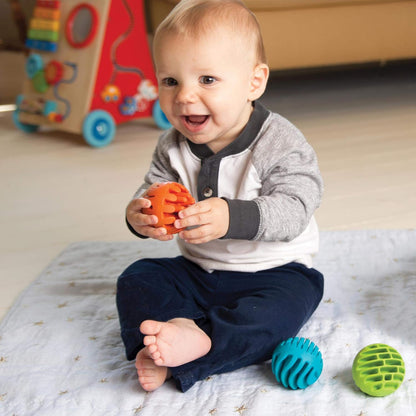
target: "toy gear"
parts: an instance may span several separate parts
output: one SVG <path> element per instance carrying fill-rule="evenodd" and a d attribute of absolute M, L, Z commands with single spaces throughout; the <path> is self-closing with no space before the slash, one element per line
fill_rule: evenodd
<path fill-rule="evenodd" d="M 365 393 L 371 396 L 382 397 L 389 395 L 398 389 L 404 380 L 405 372 L 405 367 L 403 359 L 397 350 L 385 344 L 371 344 L 360 351 L 356 356 L 353 365 L 352 371 L 353 379 L 358 388 Z"/>
<path fill-rule="evenodd" d="M 287 340 L 278 345 L 273 353 L 272 362 L 272 369 L 277 381 L 287 388 L 294 389 L 304 389 L 314 383 L 321 375 L 323 367 L 323 362 L 321 353 L 316 345 L 308 339 L 295 337 Z"/>
<path fill-rule="evenodd" d="M 142 213 L 149 215 L 157 215 L 158 221 L 153 227 L 163 227 L 167 229 L 168 234 L 175 234 L 182 230 L 175 227 L 173 224 L 178 217 L 178 212 L 195 203 L 196 202 L 184 185 L 174 182 L 169 182 L 151 186 L 143 197 L 151 201 L 151 207 L 142 209 Z"/>

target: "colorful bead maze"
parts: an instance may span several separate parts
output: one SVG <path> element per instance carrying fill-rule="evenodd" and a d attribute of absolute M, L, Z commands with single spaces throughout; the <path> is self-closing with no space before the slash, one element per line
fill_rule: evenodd
<path fill-rule="evenodd" d="M 82 134 L 86 142 L 93 147 L 104 147 L 113 140 L 116 130 L 116 125 L 138 118 L 153 116 L 157 125 L 163 129 L 170 126 L 158 104 L 156 80 L 146 34 L 143 0 L 36 0 L 27 38 L 27 46 L 31 50 L 26 62 L 26 75 L 22 93 L 17 99 L 17 108 L 13 116 L 16 126 L 26 132 L 32 132 L 44 125 L 72 133 Z"/>

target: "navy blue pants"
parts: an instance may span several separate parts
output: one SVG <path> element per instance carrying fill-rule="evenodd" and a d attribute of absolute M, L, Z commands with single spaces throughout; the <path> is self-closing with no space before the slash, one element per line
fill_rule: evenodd
<path fill-rule="evenodd" d="M 208 354 L 194 361 L 171 369 L 172 375 L 179 389 L 185 392 L 196 382 L 210 375 L 226 372 L 270 359 L 275 347 L 285 339 L 295 336 L 317 307 L 323 295 L 323 276 L 317 270 L 295 263 L 267 270 L 251 273 L 223 271 L 206 272 L 195 264 L 180 256 L 175 258 L 143 259 L 134 263 L 126 269 L 118 279 L 117 292 L 117 306 L 119 314 L 122 338 L 125 345 L 127 358 L 132 361 L 143 346 L 143 336 L 138 329 L 143 320 L 167 321 L 174 318 L 192 318 L 200 328 L 211 338 L 212 346 Z"/>

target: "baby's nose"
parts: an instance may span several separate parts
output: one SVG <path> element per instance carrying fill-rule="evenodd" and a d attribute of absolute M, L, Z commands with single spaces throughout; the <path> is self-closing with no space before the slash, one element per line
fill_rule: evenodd
<path fill-rule="evenodd" d="M 176 102 L 182 104 L 191 103 L 196 101 L 196 95 L 194 89 L 190 86 L 182 86 L 177 93 L 176 98 Z"/>

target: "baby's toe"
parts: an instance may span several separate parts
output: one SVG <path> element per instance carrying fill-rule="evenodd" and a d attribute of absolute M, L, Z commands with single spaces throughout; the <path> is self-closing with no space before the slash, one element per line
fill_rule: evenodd
<path fill-rule="evenodd" d="M 146 320 L 141 323 L 140 328 L 141 333 L 147 335 L 155 335 L 159 333 L 161 329 L 162 325 L 162 323 L 157 321 L 150 320 Z"/>
<path fill-rule="evenodd" d="M 161 355 L 159 351 L 154 351 L 156 352 L 151 353 L 151 356 L 153 360 L 156 360 L 160 358 L 161 356 Z"/>
<path fill-rule="evenodd" d="M 161 358 L 156 359 L 154 360 L 154 364 L 158 366 L 165 366 L 165 363 L 163 359 Z"/>
<path fill-rule="evenodd" d="M 143 340 L 143 344 L 147 346 L 150 346 L 155 344 L 156 342 L 156 337 L 152 335 L 148 335 L 150 336 L 145 336 Z"/>
<path fill-rule="evenodd" d="M 151 356 L 156 352 L 158 351 L 158 348 L 156 344 L 152 344 L 148 346 L 148 352 L 149 352 Z"/>

